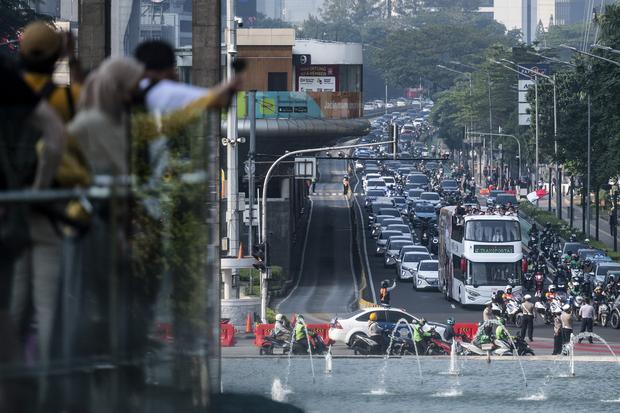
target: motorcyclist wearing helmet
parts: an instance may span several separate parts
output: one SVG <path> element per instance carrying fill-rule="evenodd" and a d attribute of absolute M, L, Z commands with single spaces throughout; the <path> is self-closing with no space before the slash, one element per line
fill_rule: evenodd
<path fill-rule="evenodd" d="M 556 298 L 556 288 L 553 284 L 548 287 L 548 291 L 545 294 L 545 299 L 548 303 L 549 302 Z"/>
<path fill-rule="evenodd" d="M 528 232 L 528 236 L 535 236 L 537 237 L 539 233 L 538 227 L 537 227 L 536 223 L 533 223 L 529 231 Z"/>
<path fill-rule="evenodd" d="M 344 195 L 348 195 L 349 189 L 349 177 L 348 175 L 344 175 L 343 180 L 342 178 L 343 192 Z"/>
<path fill-rule="evenodd" d="M 575 278 L 573 278 L 568 284 L 568 293 L 573 297 L 581 296 L 582 295 L 581 286 L 580 282 Z"/>
<path fill-rule="evenodd" d="M 277 314 L 275 318 L 275 323 L 273 331 L 273 337 L 278 340 L 286 342 L 290 341 L 291 331 L 289 322 L 285 315 L 281 314 Z"/>
<path fill-rule="evenodd" d="M 444 338 L 446 341 L 450 341 L 458 337 L 465 339 L 467 335 L 460 333 L 456 333 L 454 330 L 455 320 L 453 317 L 449 317 L 446 322 L 446 327 L 444 331 Z"/>
<path fill-rule="evenodd" d="M 573 233 L 570 235 L 569 242 L 576 242 L 577 240 L 577 235 L 574 233 Z"/>
<path fill-rule="evenodd" d="M 508 332 L 506 327 L 504 325 L 504 320 L 500 318 L 498 320 L 498 324 L 495 331 L 495 339 L 497 340 L 504 341 L 508 341 L 510 336 Z"/>
<path fill-rule="evenodd" d="M 592 261 L 590 259 L 586 259 L 583 264 L 582 267 L 582 271 L 585 275 L 586 274 L 593 272 L 594 268 Z"/>
<path fill-rule="evenodd" d="M 614 299 L 617 295 L 617 286 L 614 274 L 609 274 L 606 286 L 605 287 L 605 293 L 609 300 Z"/>
<path fill-rule="evenodd" d="M 385 346 L 384 333 L 384 329 L 380 325 L 377 320 L 378 320 L 377 313 L 372 311 L 369 316 L 368 327 L 368 334 L 369 338 L 377 343 L 383 351 Z"/>
<path fill-rule="evenodd" d="M 505 289 L 505 291 L 502 296 L 504 303 L 506 303 L 506 301 L 511 300 L 513 297 L 513 288 L 511 285 L 507 285 Z"/>
<path fill-rule="evenodd" d="M 426 324 L 426 320 L 424 318 L 420 318 L 416 324 L 414 324 L 413 331 L 413 339 L 419 354 L 422 355 L 426 353 L 427 347 L 427 340 L 432 336 L 431 332 L 425 331 L 423 329 Z"/>
<path fill-rule="evenodd" d="M 313 330 L 308 330 L 303 316 L 302 314 L 297 315 L 295 327 L 294 332 L 294 340 L 295 338 L 294 348 L 298 348 L 303 352 L 307 351 L 309 341 L 307 336 L 314 337 L 317 335 Z M 311 342 L 312 346 L 312 351 L 317 353 L 318 348 L 316 343 Z"/>
<path fill-rule="evenodd" d="M 573 254 L 571 255 L 570 268 L 573 269 L 579 269 L 580 267 L 579 259 L 577 254 Z"/>
<path fill-rule="evenodd" d="M 380 302 L 382 305 L 389 306 L 391 298 L 390 297 L 390 293 L 396 286 L 396 279 L 394 279 L 393 282 L 392 286 L 389 286 L 388 280 L 383 280 L 381 284 L 380 293 Z"/>

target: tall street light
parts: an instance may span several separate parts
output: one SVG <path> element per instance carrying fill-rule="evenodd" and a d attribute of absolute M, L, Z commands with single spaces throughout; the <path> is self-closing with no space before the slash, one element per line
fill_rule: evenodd
<path fill-rule="evenodd" d="M 557 133 L 558 129 L 557 118 L 557 98 L 556 75 L 550 76 L 546 75 L 525 67 L 507 59 L 500 59 L 503 61 L 514 65 L 520 69 L 532 74 L 535 76 L 539 76 L 548 80 L 553 86 L 553 102 L 554 124 L 554 151 L 557 183 L 556 186 L 556 194 L 557 212 L 558 218 L 561 218 L 561 190 L 557 190 L 560 183 L 561 175 L 558 159 L 558 154 Z M 551 194 L 549 196 L 549 211 L 551 208 Z M 551 192 L 551 186 L 548 190 Z"/>
<path fill-rule="evenodd" d="M 522 170 L 522 162 L 521 147 L 519 139 L 514 135 L 509 134 L 495 133 L 486 133 L 473 131 L 468 133 L 471 135 L 494 136 L 499 137 L 508 137 L 512 138 L 517 142 L 518 150 L 518 156 L 519 160 L 518 165 L 519 176 L 521 176 Z"/>
<path fill-rule="evenodd" d="M 530 78 L 534 80 L 535 92 L 535 177 L 534 181 L 536 186 L 538 184 L 539 166 L 539 132 L 538 117 L 539 119 L 538 110 L 538 81 L 536 76 L 530 75 L 519 71 L 498 61 L 491 60 L 492 62 L 520 75 L 523 75 Z"/>
<path fill-rule="evenodd" d="M 590 236 L 590 195 L 591 173 L 591 94 L 589 90 L 587 93 L 588 117 L 587 148 L 587 173 L 586 206 L 586 218 L 587 222 L 586 231 L 587 235 Z M 600 60 L 620 66 L 620 62 L 605 58 L 588 52 L 582 51 L 570 46 L 563 44 L 559 45 L 566 49 L 568 49 L 576 53 Z"/>
<path fill-rule="evenodd" d="M 459 71 L 455 69 L 449 68 L 443 65 L 438 64 L 436 67 L 448 71 L 465 76 L 468 80 L 469 84 L 470 106 L 470 126 L 469 131 L 473 130 L 473 104 L 472 81 L 472 77 L 471 73 Z M 471 167 L 472 173 L 475 178 L 474 167 L 474 158 L 473 154 L 474 150 L 474 145 L 472 140 L 471 142 L 471 148 L 472 156 Z M 464 128 L 467 129 L 467 127 Z M 466 133 L 467 136 L 467 130 Z"/>

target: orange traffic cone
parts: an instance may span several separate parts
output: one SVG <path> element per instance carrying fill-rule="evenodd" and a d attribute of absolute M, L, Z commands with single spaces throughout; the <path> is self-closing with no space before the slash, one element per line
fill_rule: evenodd
<path fill-rule="evenodd" d="M 237 259 L 239 259 L 243 258 L 244 254 L 243 256 L 243 243 L 240 243 L 239 249 L 237 257 Z"/>
<path fill-rule="evenodd" d="M 252 325 L 253 327 L 252 313 L 248 313 L 246 320 L 246 333 L 252 333 L 253 331 Z"/>

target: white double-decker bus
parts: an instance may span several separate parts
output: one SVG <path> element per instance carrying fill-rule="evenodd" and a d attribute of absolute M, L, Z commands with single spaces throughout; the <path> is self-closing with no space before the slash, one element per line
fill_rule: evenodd
<path fill-rule="evenodd" d="M 520 291 L 522 250 L 520 224 L 517 216 L 489 215 L 456 215 L 456 207 L 445 207 L 440 210 L 439 225 L 439 288 L 447 297 L 455 300 L 464 305 L 484 305 L 497 290 L 503 290 L 508 285 L 513 286 L 515 292 Z"/>

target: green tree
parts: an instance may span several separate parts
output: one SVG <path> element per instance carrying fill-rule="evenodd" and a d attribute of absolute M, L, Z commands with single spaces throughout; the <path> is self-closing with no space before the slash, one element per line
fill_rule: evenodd
<path fill-rule="evenodd" d="M 19 32 L 30 22 L 37 19 L 49 19 L 48 16 L 38 15 L 30 6 L 30 2 L 26 0 L 2 0 L 0 3 L 0 52 L 10 52 L 16 49 L 16 42 Z"/>

